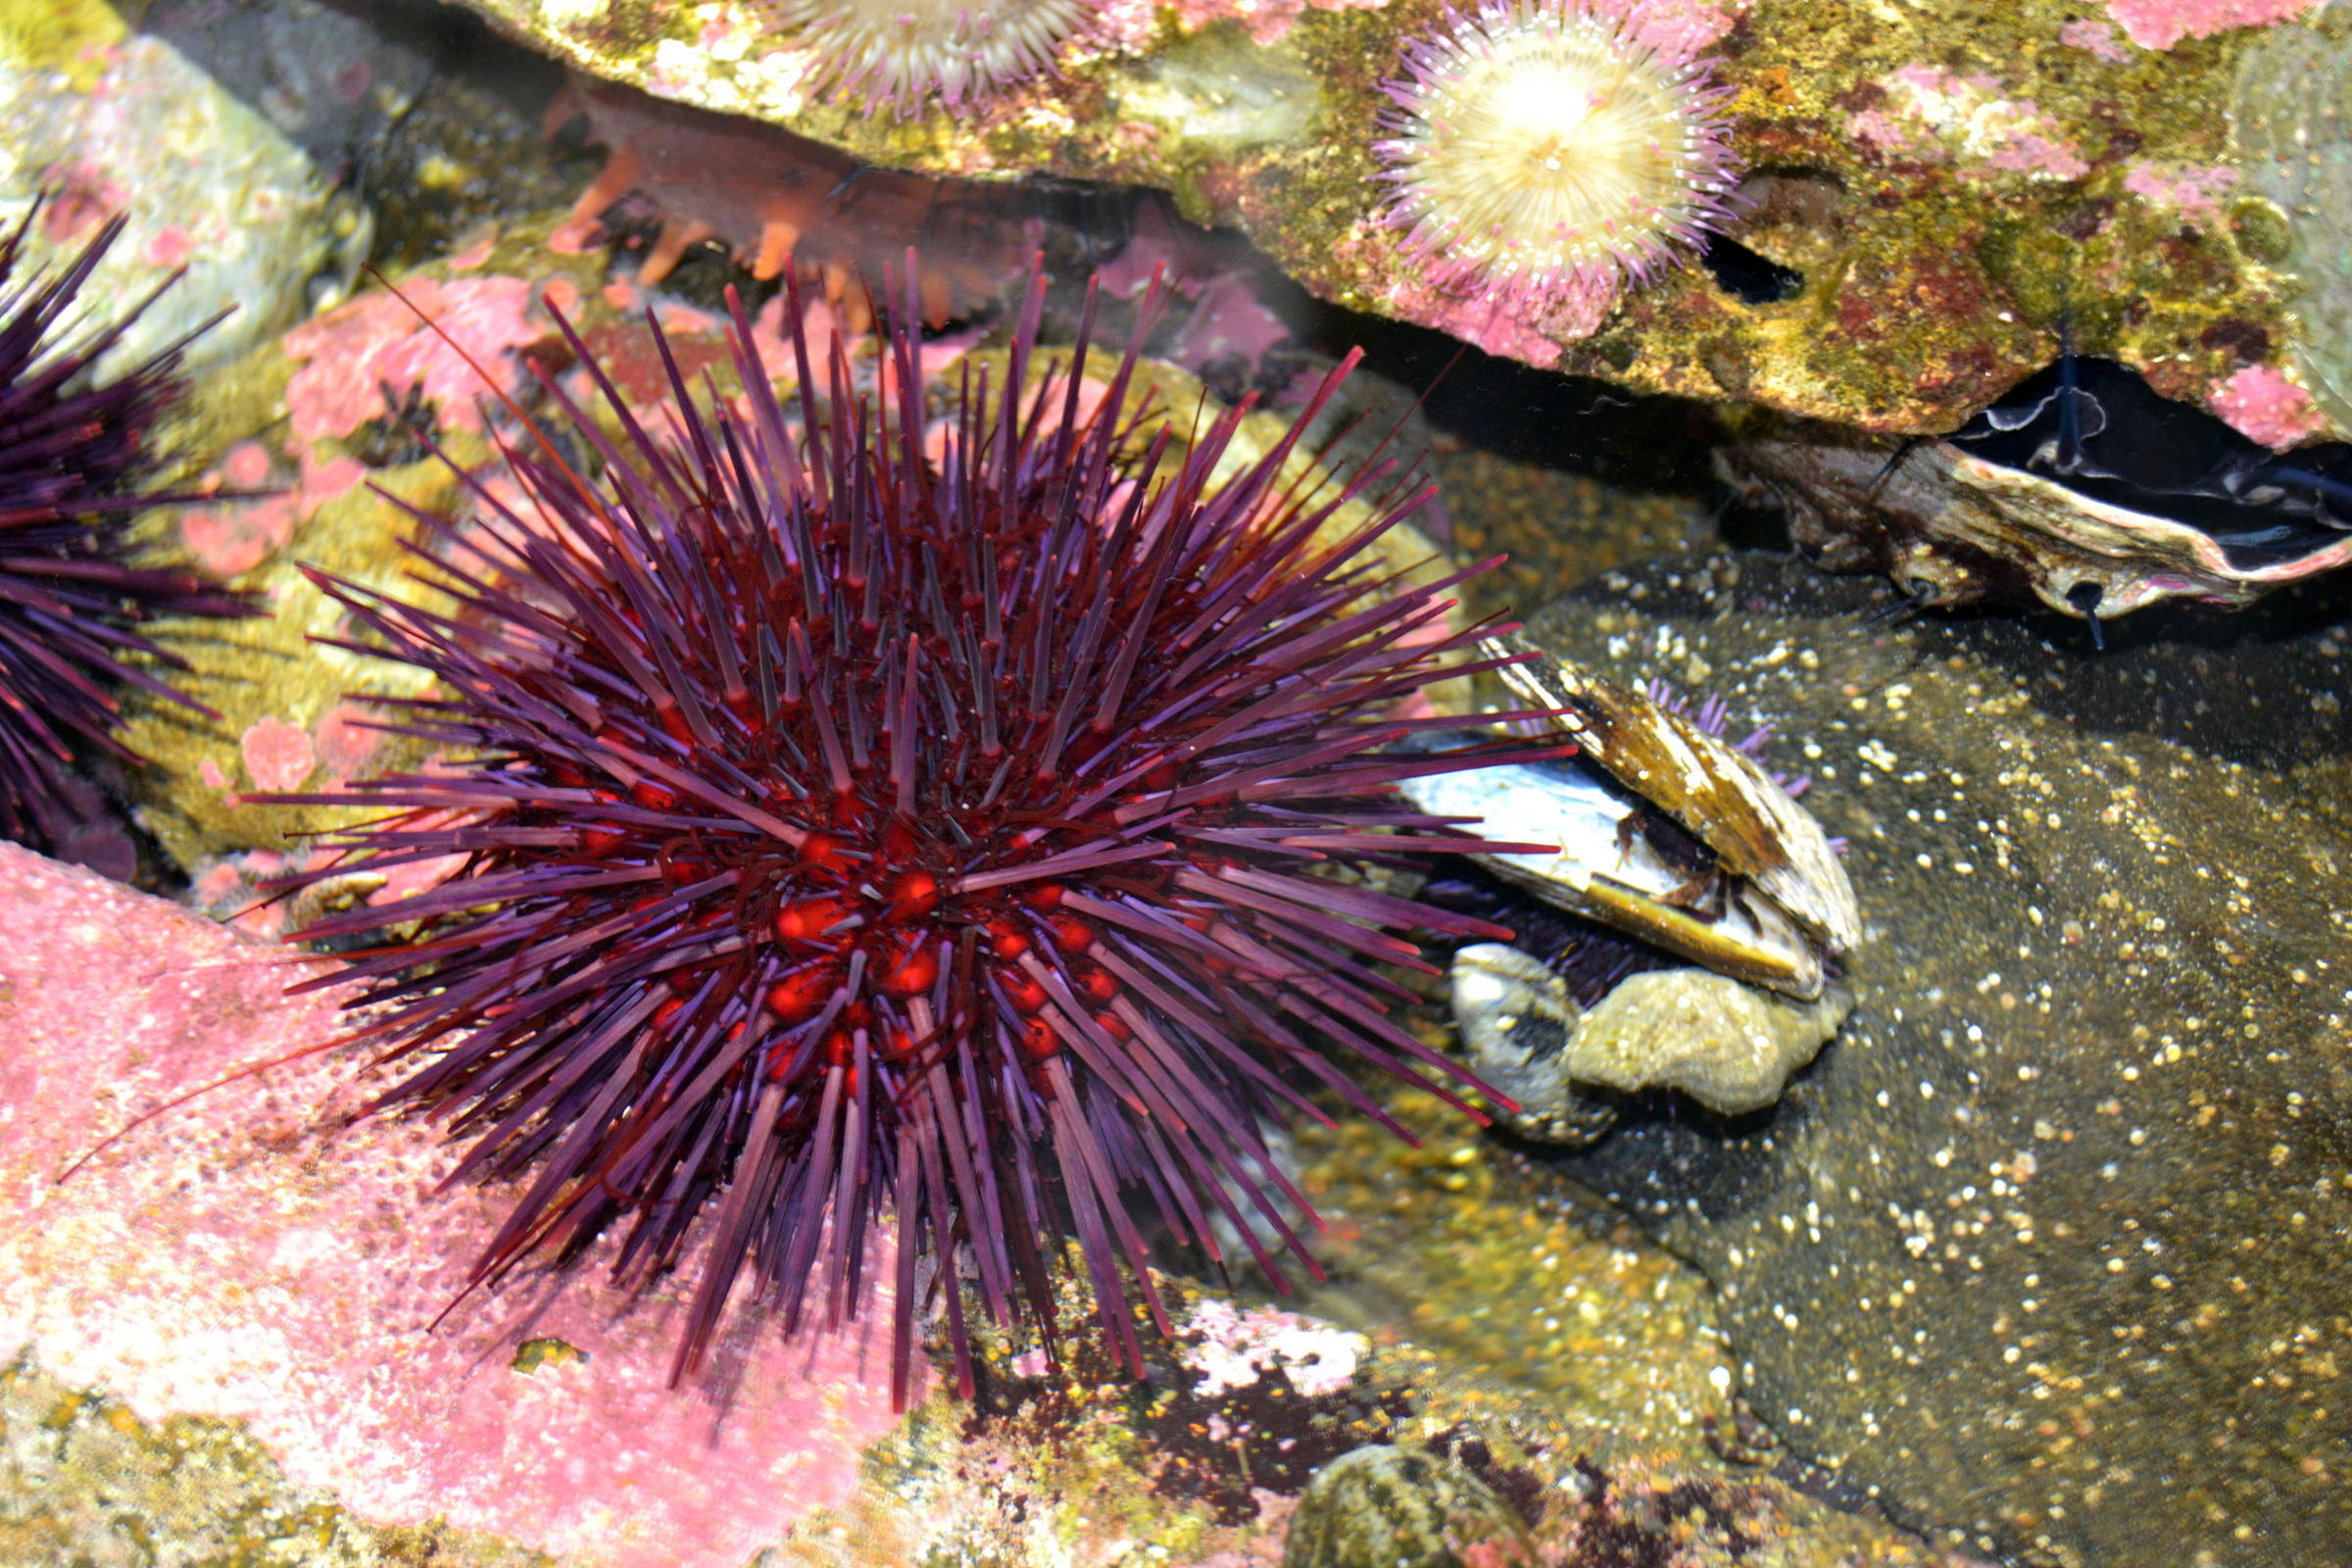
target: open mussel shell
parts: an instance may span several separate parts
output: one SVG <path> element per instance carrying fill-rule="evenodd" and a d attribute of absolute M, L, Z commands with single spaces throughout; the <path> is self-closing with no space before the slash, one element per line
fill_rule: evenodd
<path fill-rule="evenodd" d="M 2102 621 L 2174 598 L 2240 607 L 2283 585 L 2352 563 L 2352 447 L 2339 442 L 2273 454 L 2201 410 L 2159 397 L 2134 373 L 2114 362 L 2071 356 L 2027 379 L 1947 438 L 1895 443 L 1810 421 L 1770 419 L 1717 455 L 1717 468 L 1744 500 L 1784 510 L 1794 544 L 1828 570 L 1883 572 L 1924 606 L 2038 602 L 2067 616 Z"/>
<path fill-rule="evenodd" d="M 1850 884 L 1820 826 L 1756 763 L 1692 720 L 1643 693 L 1544 654 L 1511 635 L 1485 646 L 1490 657 L 1526 656 L 1501 673 L 1529 708 L 1557 712 L 1549 722 L 1580 751 L 1568 760 L 1495 766 L 1412 780 L 1404 787 L 1418 808 L 1433 814 L 1479 818 L 1484 836 L 1513 843 L 1557 845 L 1553 853 L 1482 856 L 1491 869 L 1548 904 L 1590 918 L 1728 976 L 1810 1002 L 1824 990 L 1824 958 L 1859 942 L 1859 915 Z"/>
<path fill-rule="evenodd" d="M 1922 605 L 1945 608 L 1984 601 L 2012 604 L 2031 599 L 2071 617 L 2110 619 L 2172 598 L 2242 607 L 2282 585 L 2352 562 L 2352 533 L 2311 534 L 2296 550 L 2261 555 L 2234 552 L 2223 541 L 2187 523 L 2088 497 L 2042 475 L 1985 461 L 1946 442 L 1926 442 L 1889 469 L 1890 449 L 1837 439 L 1793 439 L 1755 440 L 1719 456 L 1719 467 L 1747 500 L 1769 499 L 1788 514 L 1792 542 L 1830 570 L 1884 573 Z"/>

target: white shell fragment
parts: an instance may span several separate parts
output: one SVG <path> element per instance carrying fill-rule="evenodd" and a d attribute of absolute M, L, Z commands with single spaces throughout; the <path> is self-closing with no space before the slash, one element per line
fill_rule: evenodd
<path fill-rule="evenodd" d="M 1738 1114 L 1767 1106 L 1780 1097 L 1789 1075 L 1808 1063 L 1850 1012 L 1852 999 L 1840 987 L 1830 986 L 1813 1002 L 1799 1003 L 1706 970 L 1685 968 L 1639 973 L 1625 979 L 1586 1015 L 1562 1060 L 1569 1078 L 1627 1091 L 1652 1087 L 1673 1087 L 1719 1113 Z"/>
<path fill-rule="evenodd" d="M 1642 972 L 1625 979 L 1591 1010 L 1579 1009 L 1562 981 L 1539 960 L 1504 945 L 1482 944 L 1459 950 L 1449 972 L 1450 999 L 1474 1071 L 1521 1106 L 1512 1123 L 1524 1134 L 1549 1142 L 1589 1143 L 1614 1120 L 1612 1102 L 1579 1090 L 1579 1084 L 1616 1090 L 1675 1089 L 1717 1113 L 1741 1115 L 1777 1102 L 1790 1076 L 1809 1062 L 1850 1012 L 1851 998 L 1834 985 L 1813 1002 L 1799 1003 L 1707 970 L 1685 968 Z"/>

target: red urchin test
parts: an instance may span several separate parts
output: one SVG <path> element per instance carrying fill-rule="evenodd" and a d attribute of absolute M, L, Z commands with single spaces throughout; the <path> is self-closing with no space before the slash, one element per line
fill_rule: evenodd
<path fill-rule="evenodd" d="M 380 808 L 289 889 L 455 856 L 463 869 L 431 890 L 324 916 L 301 934 L 346 947 L 365 1009 L 353 1033 L 408 1073 L 369 1108 L 432 1114 L 471 1143 L 453 1176 L 529 1182 L 473 1278 L 493 1286 L 531 1259 L 563 1267 L 613 1233 L 620 1278 L 645 1285 L 700 1254 L 673 1377 L 698 1365 L 740 1279 L 791 1329 L 855 1318 L 873 1298 L 868 1234 L 896 1231 L 894 1395 L 905 1401 L 918 1303 L 936 1303 L 968 1394 L 966 1288 L 990 1320 L 1037 1328 L 1052 1353 L 1054 1282 L 1073 1234 L 1113 1354 L 1141 1373 L 1135 1301 L 1166 1332 L 1147 1252 L 1163 1233 L 1221 1266 L 1229 1234 L 1280 1289 L 1286 1260 L 1316 1269 L 1290 1213 L 1317 1220 L 1264 1146 L 1263 1120 L 1318 1110 L 1317 1092 L 1391 1122 L 1341 1057 L 1425 1084 L 1460 1107 L 1473 1080 L 1399 1024 L 1412 996 L 1390 967 L 1429 971 L 1415 937 L 1496 937 L 1497 927 L 1387 892 L 1342 868 L 1495 849 L 1404 803 L 1398 780 L 1500 759 L 1499 750 L 1409 755 L 1394 743 L 1442 719 L 1393 716 L 1437 680 L 1491 666 L 1456 657 L 1493 625 L 1447 631 L 1449 578 L 1414 585 L 1369 552 L 1422 498 L 1375 471 L 1297 482 L 1284 468 L 1348 368 L 1329 377 L 1275 450 L 1249 462 L 1236 453 L 1246 403 L 1185 442 L 1132 408 L 1133 347 L 1102 387 L 1085 379 L 1087 338 L 1038 377 L 1043 278 L 1028 291 L 1000 381 L 968 363 L 942 415 L 927 414 L 915 299 L 897 312 L 867 388 L 837 336 L 813 362 L 797 286 L 785 314 L 797 391 L 780 400 L 740 308 L 729 340 L 744 396 L 696 402 L 671 362 L 674 422 L 657 439 L 572 336 L 620 435 L 543 375 L 568 439 L 508 454 L 520 511 L 473 480 L 474 525 L 420 514 L 417 574 L 456 600 L 444 614 L 314 570 L 355 625 L 350 650 L 410 662 L 436 682 L 388 724 L 462 760 L 284 802 Z M 1335 544 L 1317 530 L 1361 497 L 1370 520 Z M 500 570 L 468 575 L 441 558 L 486 547 Z"/>

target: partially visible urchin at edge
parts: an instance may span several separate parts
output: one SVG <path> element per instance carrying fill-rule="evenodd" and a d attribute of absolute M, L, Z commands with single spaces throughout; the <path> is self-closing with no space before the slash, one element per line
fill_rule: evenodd
<path fill-rule="evenodd" d="M 402 730 L 466 761 L 453 771 L 377 778 L 330 799 L 388 816 L 328 843 L 362 858 L 305 872 L 294 885 L 460 855 L 465 870 L 434 890 L 318 919 L 305 936 L 373 943 L 351 959 L 367 1013 L 356 1032 L 411 1070 L 377 1106 L 434 1111 L 473 1142 L 458 1173 L 532 1181 L 476 1276 L 493 1282 L 535 1256 L 565 1263 L 616 1229 L 620 1276 L 647 1284 L 707 1244 L 678 1356 L 691 1369 L 744 1274 L 791 1327 L 855 1316 L 872 1295 L 866 1239 L 886 1209 L 897 1227 L 896 1390 L 904 1397 L 916 1312 L 934 1292 L 966 1390 L 971 1380 L 960 1280 L 996 1322 L 1027 1320 L 1051 1343 L 1061 1236 L 1074 1231 L 1112 1352 L 1141 1371 L 1129 1284 L 1164 1331 L 1147 1237 L 1162 1230 L 1221 1266 L 1226 1234 L 1280 1284 L 1280 1251 L 1315 1268 L 1291 1215 L 1312 1212 L 1262 1144 L 1260 1116 L 1318 1111 L 1317 1087 L 1395 1126 L 1332 1058 L 1348 1054 L 1404 1078 L 1466 1076 L 1399 1024 L 1412 996 L 1384 966 L 1430 968 L 1411 936 L 1491 937 L 1498 928 L 1330 874 L 1338 861 L 1424 859 L 1487 847 L 1409 808 L 1395 781 L 1489 759 L 1392 750 L 1418 723 L 1390 716 L 1437 680 L 1485 666 L 1452 662 L 1484 630 L 1448 631 L 1450 578 L 1413 586 L 1367 552 L 1421 497 L 1283 473 L 1335 375 L 1272 453 L 1214 482 L 1247 406 L 1180 444 L 1131 410 L 1132 348 L 1097 399 L 1072 368 L 1033 377 L 1043 281 L 1030 291 L 1000 384 L 971 367 L 943 418 L 927 417 L 911 302 L 896 314 L 879 399 L 855 394 L 849 358 L 807 343 L 796 288 L 786 321 L 800 395 L 788 414 L 740 314 L 732 337 L 742 400 L 708 411 L 675 384 L 676 439 L 648 437 L 598 371 L 620 439 L 548 382 L 571 440 L 511 455 L 528 517 L 475 490 L 506 571 L 494 580 L 424 566 L 459 602 L 443 616 L 319 573 L 375 650 L 432 673 L 440 695 L 404 705 Z M 1337 546 L 1315 531 L 1360 498 L 1371 520 Z M 592 449 L 605 469 L 592 484 L 556 452 Z M 425 516 L 428 552 L 459 547 L 453 523 Z"/>
<path fill-rule="evenodd" d="M 71 776 L 76 765 L 101 753 L 136 766 L 140 760 L 118 737 L 122 692 L 132 688 L 215 715 L 160 679 L 157 669 L 186 667 L 185 661 L 158 646 L 148 633 L 163 616 L 237 616 L 255 612 L 248 601 L 188 570 L 137 563 L 130 529 L 134 512 L 160 498 L 141 496 L 159 466 L 152 439 L 156 425 L 182 391 L 177 344 L 101 383 L 93 368 L 138 318 L 154 295 L 111 321 L 93 318 L 80 293 L 124 224 L 113 219 L 72 259 L 19 274 L 43 204 L 36 202 L 13 230 L 0 235 L 0 837 L 58 853 L 83 810 Z"/>
<path fill-rule="evenodd" d="M 1643 6 L 1578 0 L 1489 0 L 1467 16 L 1448 7 L 1435 31 L 1405 42 L 1374 152 L 1387 192 L 1383 213 L 1408 253 L 1427 264 L 1439 290 L 1487 297 L 1499 309 L 1523 312 L 1644 283 L 1694 255 L 1706 235 L 1728 221 L 1737 170 L 1721 109 L 1732 94 L 1713 76 L 1713 64 L 1658 29 Z"/>

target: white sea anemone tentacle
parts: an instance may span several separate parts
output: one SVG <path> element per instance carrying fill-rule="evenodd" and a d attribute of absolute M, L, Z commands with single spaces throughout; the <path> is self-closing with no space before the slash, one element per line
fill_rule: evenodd
<path fill-rule="evenodd" d="M 1491 0 L 1472 16 L 1451 12 L 1439 30 L 1404 47 L 1403 78 L 1384 84 L 1396 105 L 1374 149 L 1390 190 L 1387 211 L 1410 251 L 1435 265 L 1440 287 L 1467 287 L 1534 303 L 1626 281 L 1645 281 L 1694 248 L 1726 220 L 1735 172 L 1721 110 L 1730 93 L 1685 46 L 1645 35 L 1640 7 L 1617 17 L 1587 0 Z"/>
<path fill-rule="evenodd" d="M 1094 13 L 1087 0 L 778 0 L 769 13 L 780 30 L 793 35 L 817 58 L 803 87 L 812 95 L 837 91 L 862 99 L 869 112 L 889 107 L 902 117 L 914 114 L 934 95 L 952 111 L 982 102 L 1002 88 L 1052 67 L 1061 46 Z"/>

